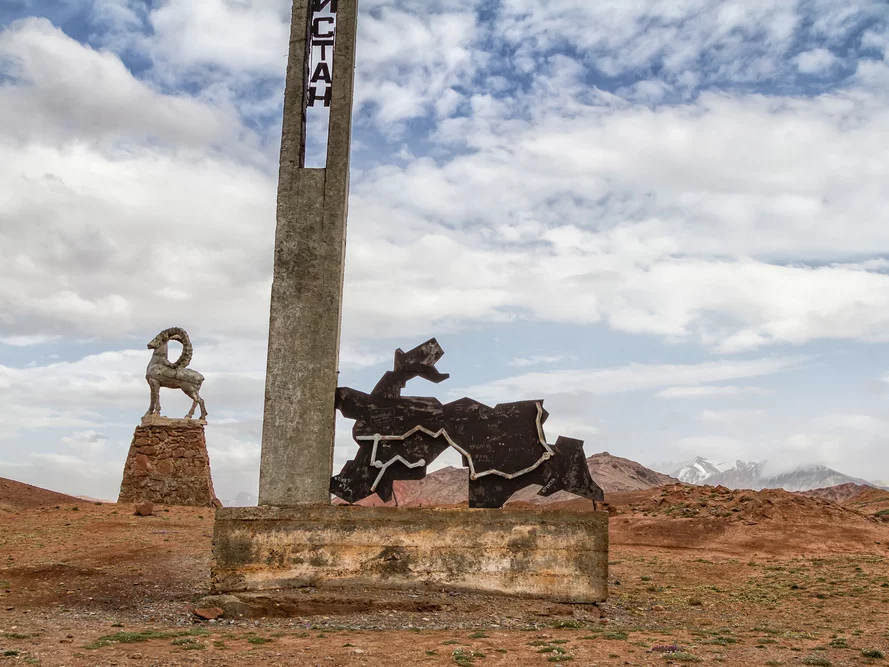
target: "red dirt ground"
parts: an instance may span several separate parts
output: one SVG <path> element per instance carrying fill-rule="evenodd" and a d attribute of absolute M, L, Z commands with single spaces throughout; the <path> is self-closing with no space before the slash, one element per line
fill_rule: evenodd
<path fill-rule="evenodd" d="M 598 606 L 568 605 L 439 591 L 384 593 L 356 590 L 337 593 L 303 590 L 298 593 L 302 615 L 290 618 L 196 622 L 191 611 L 207 590 L 213 516 L 209 509 L 160 507 L 152 517 L 135 517 L 131 506 L 97 505 L 10 482 L 0 482 L 0 667 L 7 665 L 318 665 L 415 665 L 532 666 L 568 662 L 574 665 L 656 665 L 696 661 L 734 665 L 841 665 L 882 664 L 879 653 L 889 653 L 889 524 L 825 501 L 780 491 L 746 492 L 678 485 L 608 496 L 611 518 L 610 600 Z M 573 502 L 565 509 L 582 510 L 581 501 Z"/>

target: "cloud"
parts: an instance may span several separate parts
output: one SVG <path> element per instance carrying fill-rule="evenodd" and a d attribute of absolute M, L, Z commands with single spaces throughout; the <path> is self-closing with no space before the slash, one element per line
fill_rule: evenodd
<path fill-rule="evenodd" d="M 356 103 L 373 105 L 373 119 L 382 127 L 426 115 L 434 109 L 437 116 L 448 117 L 465 97 L 453 87 L 469 82 L 489 57 L 472 47 L 479 36 L 478 17 L 471 4 L 441 3 L 378 3 L 372 10 L 361 15 L 358 48 L 359 69 L 356 85 Z M 460 12 L 454 10 L 462 4 Z"/>
<path fill-rule="evenodd" d="M 889 459 L 885 454 L 889 441 L 889 421 L 866 414 L 846 413 L 833 413 L 813 420 L 809 428 L 799 430 L 786 436 L 783 440 L 773 444 L 773 451 L 770 457 L 770 474 L 775 474 L 795 468 L 802 464 L 822 464 L 846 474 L 872 480 L 881 473 L 875 472 L 884 469 Z"/>
<path fill-rule="evenodd" d="M 61 442 L 79 453 L 94 456 L 102 452 L 106 447 L 108 443 L 108 438 L 103 434 L 93 430 L 75 432 L 72 436 L 67 436 L 62 438 Z"/>
<path fill-rule="evenodd" d="M 543 364 L 551 364 L 560 362 L 565 358 L 561 356 L 535 355 L 525 358 L 515 358 L 507 362 L 507 365 L 513 367 L 524 367 Z"/>
<path fill-rule="evenodd" d="M 687 458 L 694 456 L 703 456 L 711 459 L 725 461 L 734 461 L 749 453 L 756 451 L 756 445 L 733 437 L 718 435 L 710 435 L 706 436 L 693 436 L 680 438 L 672 445 Z"/>
<path fill-rule="evenodd" d="M 423 303 L 429 288 L 445 299 L 465 298 L 466 318 L 502 321 L 519 312 L 542 320 L 608 324 L 619 331 L 695 339 L 728 354 L 778 343 L 802 344 L 818 337 L 885 340 L 887 275 L 859 258 L 889 251 L 886 227 L 873 215 L 885 205 L 881 184 L 887 176 L 879 148 L 868 138 L 889 130 L 885 98 L 857 91 L 804 98 L 705 93 L 693 104 L 658 107 L 574 105 L 569 115 L 543 98 L 532 120 L 518 120 L 494 102 L 489 111 L 453 125 L 442 123 L 439 138 L 469 149 L 443 164 L 420 158 L 403 167 L 386 167 L 367 172 L 354 188 L 353 209 L 365 223 L 357 238 L 368 254 L 390 256 L 404 284 L 395 287 L 402 301 Z M 351 270 L 362 279 L 362 296 L 382 291 L 381 276 Z M 441 320 L 453 320 L 440 298 Z M 435 261 L 419 265 L 412 258 L 428 255 Z M 385 225 L 375 222 L 384 210 L 388 212 Z"/>
<path fill-rule="evenodd" d="M 54 337 L 43 335 L 36 335 L 34 336 L 6 336 L 0 337 L 0 344 L 16 347 L 27 347 L 37 345 L 41 345 L 57 339 Z"/>
<path fill-rule="evenodd" d="M 697 341 L 724 354 L 824 338 L 884 341 L 889 275 L 862 262 L 861 254 L 889 252 L 889 233 L 875 214 L 886 204 L 881 185 L 889 175 L 878 145 L 869 138 L 889 130 L 885 96 L 856 90 L 805 98 L 705 92 L 692 103 L 656 107 L 588 99 L 579 80 L 582 72 L 568 62 L 557 74 L 565 81 L 559 102 L 530 93 L 503 100 L 471 95 L 468 116 L 442 121 L 432 136 L 441 149 L 461 149 L 438 160 L 424 155 L 355 174 L 347 266 L 345 339 L 424 335 L 495 322 L 543 321 L 605 324 L 618 331 Z M 84 47 L 40 19 L 7 27 L 1 42 L 22 70 L 6 87 L 6 115 L 19 138 L 0 137 L 0 174 L 9 185 L 0 203 L 0 253 L 7 279 L 27 274 L 29 290 L 0 289 L 0 303 L 9 336 L 54 336 L 72 329 L 85 336 L 125 335 L 162 319 L 198 323 L 213 334 L 264 338 L 271 267 L 275 190 L 274 170 L 226 101 L 160 93 L 132 76 L 114 54 Z M 75 63 L 75 85 L 92 90 L 89 101 L 117 120 L 96 122 L 86 102 L 72 99 L 73 127 L 53 107 L 49 72 L 62 72 Z M 453 18 L 462 29 L 439 41 L 427 15 L 398 18 L 428 41 L 470 44 L 477 17 Z M 412 63 L 384 49 L 365 56 L 370 61 Z M 424 56 L 408 78 L 419 79 L 439 61 Z M 453 55 L 453 77 L 468 77 L 463 56 Z M 176 150 L 146 142 L 149 134 L 176 144 Z M 377 39 L 374 16 L 366 20 L 368 39 Z M 545 66 L 534 79 L 541 88 L 552 71 Z M 399 50 L 421 44 L 405 37 Z"/>
<path fill-rule="evenodd" d="M 671 387 L 657 392 L 656 397 L 664 399 L 698 399 L 720 397 L 732 397 L 746 395 L 770 395 L 772 391 L 761 387 L 756 387 L 724 385 L 701 385 L 699 386 L 683 386 Z"/>
<path fill-rule="evenodd" d="M 2 84 L 0 99 L 0 121 L 5 139 L 27 140 L 35 135 L 62 144 L 79 140 L 104 142 L 125 136 L 130 140 L 161 141 L 184 149 L 189 146 L 203 146 L 235 137 L 240 123 L 237 118 L 224 110 L 215 109 L 186 95 L 169 95 L 156 92 L 134 77 L 116 54 L 90 48 L 70 38 L 46 19 L 32 18 L 17 21 L 0 33 L 0 63 L 6 62 L 4 71 L 13 81 Z"/>
<path fill-rule="evenodd" d="M 485 400 L 504 402 L 558 394 L 587 394 L 602 396 L 627 392 L 649 390 L 667 386 L 688 384 L 693 386 L 708 382 L 722 382 L 727 380 L 765 376 L 801 367 L 808 358 L 796 356 L 757 359 L 748 361 L 724 361 L 695 364 L 635 364 L 608 369 L 563 370 L 544 372 L 536 372 L 500 379 L 487 384 L 454 390 L 454 394 L 469 395 Z"/>
<path fill-rule="evenodd" d="M 825 73 L 837 62 L 836 56 L 829 50 L 822 48 L 818 48 L 798 54 L 793 60 L 801 73 L 817 75 Z"/>
<path fill-rule="evenodd" d="M 243 157 L 253 153 L 242 141 L 239 119 L 187 96 L 163 95 L 134 78 L 115 54 L 93 50 L 66 36 L 43 19 L 21 20 L 0 33 L 0 52 L 14 63 L 14 78 L 3 83 L 0 111 L 0 177 L 7 186 L 0 197 L 0 302 L 5 338 L 52 337 L 62 334 L 106 338 L 154 327 L 168 318 L 185 324 L 199 320 L 229 332 L 237 322 L 259 335 L 266 325 L 272 235 L 257 235 L 254 221 L 266 219 L 273 230 L 274 180 L 254 167 L 216 153 L 214 143 L 233 137 L 231 151 Z M 232 302 L 240 302 L 242 318 L 230 318 Z"/>
<path fill-rule="evenodd" d="M 121 51 L 133 51 L 152 62 L 148 77 L 170 87 L 182 81 L 199 82 L 204 88 L 203 95 L 238 107 L 245 115 L 267 117 L 280 113 L 280 89 L 286 68 L 290 29 L 290 4 L 276 0 L 262 0 L 246 3 L 212 0 L 196 3 L 185 0 L 169 0 L 146 9 L 128 0 L 102 0 L 92 20 L 107 29 L 103 42 Z M 362 3 L 359 25 L 356 106 L 367 108 L 378 128 L 388 134 L 400 134 L 402 122 L 431 114 L 450 116 L 464 96 L 454 88 L 473 75 L 487 57 L 472 46 L 479 39 L 478 18 L 472 4 L 443 1 L 422 4 L 386 1 Z"/>
<path fill-rule="evenodd" d="M 154 33 L 151 48 L 154 58 L 188 67 L 223 67 L 229 70 L 280 75 L 286 65 L 290 15 L 288 3 L 277 0 L 253 0 L 247 3 L 222 0 L 207 0 L 197 3 L 186 0 L 169 0 L 154 6 L 148 18 Z"/>
<path fill-rule="evenodd" d="M 790 0 L 685 0 L 667 3 L 592 3 L 581 0 L 558 0 L 544 5 L 530 0 L 509 0 L 502 3 L 496 17 L 495 34 L 514 49 L 516 64 L 527 72 L 541 67 L 552 49 L 572 48 L 587 67 L 615 78 L 655 74 L 682 95 L 704 86 L 793 81 L 797 72 L 791 61 L 801 45 L 813 42 L 847 48 L 863 28 L 874 21 L 885 20 L 885 6 L 875 0 L 868 0 L 840 8 L 827 1 L 797 2 Z"/>
<path fill-rule="evenodd" d="M 747 421 L 755 418 L 761 419 L 767 416 L 767 411 L 760 409 L 726 409 L 724 410 L 706 410 L 701 412 L 694 417 L 694 420 L 711 423 L 731 423 Z"/>

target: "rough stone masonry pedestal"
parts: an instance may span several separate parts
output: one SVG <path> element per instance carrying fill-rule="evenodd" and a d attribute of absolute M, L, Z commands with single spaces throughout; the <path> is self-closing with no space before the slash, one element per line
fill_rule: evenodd
<path fill-rule="evenodd" d="M 205 421 L 190 419 L 171 419 L 163 417 L 146 417 L 140 426 L 136 428 L 125 466 L 118 503 L 139 503 L 150 502 L 159 504 L 207 507 L 218 505 L 213 487 L 204 430 Z"/>
<path fill-rule="evenodd" d="M 441 589 L 504 594 L 575 603 L 599 603 L 607 598 L 608 522 L 607 513 L 528 510 L 408 509 L 351 506 L 305 506 L 286 508 L 267 507 L 218 509 L 214 537 L 214 559 L 211 588 L 215 594 L 308 587 L 326 588 Z"/>

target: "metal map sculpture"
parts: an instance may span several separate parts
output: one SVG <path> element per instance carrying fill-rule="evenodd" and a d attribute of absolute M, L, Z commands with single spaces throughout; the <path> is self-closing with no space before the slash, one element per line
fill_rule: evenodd
<path fill-rule="evenodd" d="M 174 326 L 161 332 L 146 346 L 154 351 L 146 371 L 146 379 L 150 387 L 151 396 L 149 409 L 145 416 L 160 416 L 161 412 L 159 393 L 161 387 L 181 390 L 194 401 L 185 418 L 191 419 L 197 406 L 201 409 L 200 419 L 206 419 L 207 413 L 204 402 L 199 393 L 204 377 L 199 373 L 187 367 L 193 357 L 193 348 L 186 330 Z M 181 355 L 175 363 L 171 363 L 168 358 L 168 343 L 172 340 L 180 342 L 183 347 Z"/>
<path fill-rule="evenodd" d="M 475 508 L 499 508 L 517 491 L 533 484 L 542 485 L 538 495 L 545 496 L 563 490 L 594 500 L 604 501 L 604 492 L 590 477 L 581 440 L 559 437 L 554 445 L 547 444 L 542 428 L 548 416 L 541 399 L 489 406 L 467 397 L 445 405 L 433 397 L 402 397 L 401 392 L 409 380 L 418 377 L 438 384 L 450 376 L 440 373 L 434 366 L 445 353 L 434 338 L 408 352 L 396 350 L 393 370 L 386 372 L 370 394 L 345 387 L 337 389 L 336 406 L 346 418 L 355 420 L 352 435 L 360 450 L 331 481 L 331 493 L 352 504 L 375 493 L 386 503 L 392 498 L 394 480 L 418 480 L 426 477 L 428 465 L 450 447 L 462 454 L 463 466 L 469 468 L 469 506 Z"/>

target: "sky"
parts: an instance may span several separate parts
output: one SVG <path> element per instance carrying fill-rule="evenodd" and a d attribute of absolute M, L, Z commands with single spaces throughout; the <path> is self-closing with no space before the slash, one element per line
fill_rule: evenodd
<path fill-rule="evenodd" d="M 436 336 L 446 353 L 437 366 L 452 377 L 440 386 L 412 380 L 408 391 L 449 401 L 466 395 L 491 403 L 542 398 L 550 414 L 546 435 L 582 438 L 588 455 L 602 451 L 650 464 L 702 457 L 771 461 L 776 468 L 821 463 L 869 480 L 889 480 L 889 8 L 885 0 L 548 0 L 361 0 L 340 383 L 367 391 L 391 365 L 392 353 Z M 189 330 L 210 416 L 207 436 L 216 491 L 224 501 L 257 491 L 279 145 L 290 9 L 288 0 L 3 0 L 0 17 L 0 475 L 72 494 L 115 499 L 132 433 L 148 406 L 146 343 L 165 327 Z M 356 452 L 347 421 L 338 421 L 336 468 Z M 191 404 L 180 391 L 162 390 L 165 415 L 183 416 Z M 324 116 L 313 108 L 316 131 Z"/>

